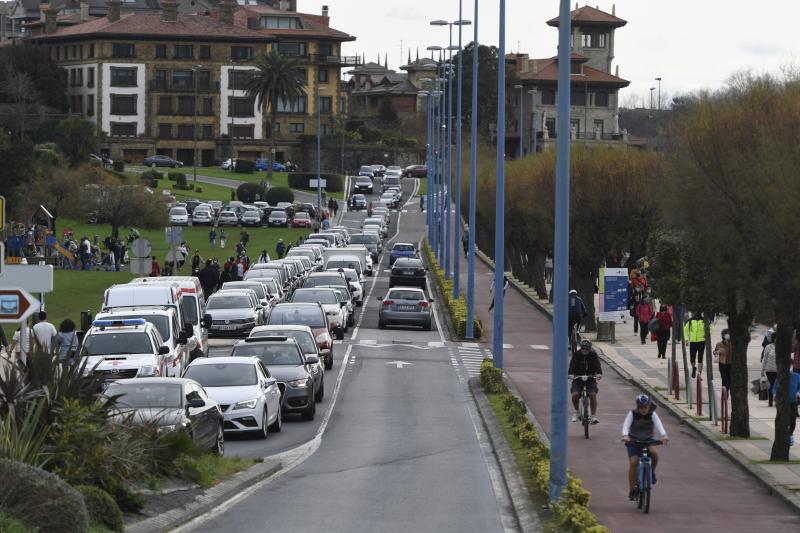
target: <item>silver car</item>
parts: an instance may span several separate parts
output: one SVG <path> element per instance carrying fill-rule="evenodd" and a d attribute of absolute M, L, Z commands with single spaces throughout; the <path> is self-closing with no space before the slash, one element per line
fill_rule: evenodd
<path fill-rule="evenodd" d="M 385 297 L 377 297 L 382 303 L 379 309 L 378 325 L 380 329 L 384 329 L 391 324 L 419 326 L 428 331 L 432 330 L 432 299 L 427 299 L 423 290 L 417 288 L 399 287 L 390 289 Z"/>
<path fill-rule="evenodd" d="M 255 292 L 251 289 L 233 289 L 220 291 L 210 296 L 207 302 L 207 312 L 211 315 L 212 321 L 208 336 L 247 336 L 254 327 L 263 323 L 263 308 Z"/>

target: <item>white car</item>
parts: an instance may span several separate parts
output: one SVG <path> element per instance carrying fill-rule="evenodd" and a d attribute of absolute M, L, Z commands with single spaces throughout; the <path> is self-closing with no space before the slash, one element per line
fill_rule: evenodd
<path fill-rule="evenodd" d="M 175 226 L 185 226 L 189 224 L 189 215 L 185 207 L 174 207 L 170 209 L 169 215 L 169 219 L 170 225 Z"/>
<path fill-rule="evenodd" d="M 389 191 L 382 194 L 379 201 L 383 205 L 389 208 L 396 208 L 398 204 L 398 200 L 396 195 L 393 191 Z"/>
<path fill-rule="evenodd" d="M 352 299 L 356 304 L 359 307 L 363 306 L 363 289 L 362 280 L 360 279 L 356 270 L 349 268 L 343 268 L 342 270 L 348 282 Z M 330 270 L 334 271 L 338 271 L 338 267 Z"/>
<path fill-rule="evenodd" d="M 212 210 L 210 207 L 202 206 L 197 206 L 194 210 L 192 214 L 192 225 L 211 225 L 214 219 L 213 218 Z"/>
<path fill-rule="evenodd" d="M 337 333 L 337 338 L 342 339 L 344 334 L 348 329 L 346 311 L 339 301 L 333 289 L 329 288 L 315 288 L 302 288 L 295 290 L 290 301 L 293 303 L 319 303 L 325 312 L 330 326 L 330 330 Z"/>
<path fill-rule="evenodd" d="M 85 336 L 82 345 L 80 354 L 86 361 L 85 374 L 93 375 L 102 381 L 139 377 L 178 376 L 169 361 L 170 347 L 165 345 L 156 327 L 141 318 L 122 320 L 95 320 Z"/>
<path fill-rule="evenodd" d="M 221 163 L 221 168 L 224 170 L 230 170 L 233 166 L 235 169 L 236 159 L 234 159 L 228 158 Z"/>
<path fill-rule="evenodd" d="M 254 432 L 261 438 L 267 438 L 269 431 L 280 432 L 282 425 L 281 402 L 281 393 L 277 382 L 262 363 L 254 357 L 216 357 L 214 358 L 199 358 L 192 362 L 187 369 L 184 377 L 194 380 L 204 387 L 209 397 L 219 403 L 224 419 L 223 431 L 231 433 Z"/>
<path fill-rule="evenodd" d="M 220 226 L 236 226 L 239 224 L 239 220 L 235 212 L 231 211 L 223 211 L 218 214 L 217 225 Z"/>

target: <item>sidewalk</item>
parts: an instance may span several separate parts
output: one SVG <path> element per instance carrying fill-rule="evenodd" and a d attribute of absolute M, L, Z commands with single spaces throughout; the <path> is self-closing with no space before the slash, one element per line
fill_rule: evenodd
<path fill-rule="evenodd" d="M 622 422 L 640 389 L 604 364 L 604 379 L 600 382 L 599 410 L 600 424 L 592 426 L 590 439 L 586 441 L 576 423 L 568 427 L 568 465 L 592 495 L 591 508 L 601 522 L 615 532 L 639 531 L 644 527 L 653 527 L 660 532 L 706 532 L 711 531 L 748 532 L 773 528 L 797 529 L 798 518 L 793 508 L 769 494 L 762 484 L 743 471 L 711 444 L 681 424 L 679 419 L 660 410 L 670 438 L 670 444 L 660 449 L 662 460 L 650 515 L 646 518 L 627 499 L 627 456 L 620 442 Z M 505 370 L 542 426 L 549 434 L 550 416 L 552 325 L 548 317 L 519 291 L 509 288 L 505 297 L 504 340 Z M 482 344 L 485 350 L 490 350 L 493 331 L 492 315 L 487 311 L 491 298 L 488 289 L 494 272 L 479 259 L 476 263 L 475 298 L 476 310 L 486 329 L 486 336 Z M 629 368 L 645 373 L 647 366 L 633 357 L 625 362 Z M 611 357 L 625 359 L 626 352 L 614 353 L 617 346 L 603 345 Z M 749 445 L 760 450 L 761 441 L 743 441 L 733 443 L 747 450 Z M 776 477 L 794 475 L 790 468 L 777 466 Z M 646 351 L 642 357 L 653 362 L 653 367 L 658 371 L 654 352 L 648 359 Z M 466 267 L 462 271 L 462 287 L 466 288 Z M 629 339 L 639 341 L 633 337 L 631 324 Z M 621 330 L 618 338 L 625 339 Z M 769 416 L 759 411 L 758 416 Z"/>

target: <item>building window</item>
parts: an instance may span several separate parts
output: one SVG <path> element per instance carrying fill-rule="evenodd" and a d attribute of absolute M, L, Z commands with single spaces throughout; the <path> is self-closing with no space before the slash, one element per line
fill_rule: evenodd
<path fill-rule="evenodd" d="M 110 132 L 111 136 L 132 137 L 136 136 L 136 123 L 118 123 L 112 122 L 110 125 Z"/>
<path fill-rule="evenodd" d="M 556 95 L 555 91 L 551 90 L 542 90 L 541 93 L 541 105 L 556 105 Z"/>
<path fill-rule="evenodd" d="M 213 101 L 211 97 L 204 97 L 202 100 L 202 115 L 213 115 Z"/>
<path fill-rule="evenodd" d="M 294 73 L 297 79 L 301 81 L 305 84 L 307 84 L 308 78 L 307 74 L 307 70 L 304 68 L 297 68 L 299 69 L 294 69 Z"/>
<path fill-rule="evenodd" d="M 280 133 L 281 129 L 281 125 L 279 122 L 275 122 L 273 125 L 272 129 L 273 133 Z"/>
<path fill-rule="evenodd" d="M 71 58 L 73 59 L 77 58 L 77 47 L 76 45 L 72 45 L 71 48 Z"/>
<path fill-rule="evenodd" d="M 194 55 L 193 50 L 193 45 L 174 45 L 173 52 L 173 59 L 193 59 Z"/>
<path fill-rule="evenodd" d="M 253 47 L 231 46 L 231 59 L 238 60 L 248 60 L 252 58 L 253 51 Z"/>
<path fill-rule="evenodd" d="M 182 115 L 193 115 L 195 112 L 195 100 L 193 96 L 178 96 L 178 103 L 177 114 Z"/>
<path fill-rule="evenodd" d="M 134 95 L 118 95 L 110 94 L 111 104 L 110 114 L 115 115 L 137 115 L 137 107 L 136 103 L 137 97 Z"/>
<path fill-rule="evenodd" d="M 86 98 L 86 115 L 90 117 L 95 115 L 94 114 L 94 96 L 93 94 L 89 94 Z"/>
<path fill-rule="evenodd" d="M 113 87 L 137 87 L 137 67 L 127 68 L 120 68 L 112 67 L 110 70 L 110 85 Z"/>
<path fill-rule="evenodd" d="M 202 138 L 205 139 L 213 139 L 213 126 L 211 125 L 202 125 Z"/>
<path fill-rule="evenodd" d="M 283 55 L 292 56 L 306 56 L 306 43 L 286 42 L 282 42 L 277 44 L 277 51 Z"/>
<path fill-rule="evenodd" d="M 158 115 L 172 115 L 172 96 L 160 96 L 159 98 Z"/>
<path fill-rule="evenodd" d="M 594 94 L 594 105 L 598 107 L 608 107 L 609 103 L 609 93 L 599 92 Z"/>
<path fill-rule="evenodd" d="M 277 111 L 283 113 L 306 113 L 306 98 L 307 97 L 304 96 L 288 101 L 285 99 L 280 99 L 278 102 L 278 106 Z"/>
<path fill-rule="evenodd" d="M 318 73 L 318 81 L 321 83 L 327 83 L 329 80 L 329 72 L 327 68 L 319 68 Z"/>
<path fill-rule="evenodd" d="M 194 139 L 194 125 L 189 124 L 187 125 L 178 125 L 178 139 Z"/>
<path fill-rule="evenodd" d="M 159 124 L 158 135 L 159 139 L 168 139 L 172 138 L 172 124 Z"/>
<path fill-rule="evenodd" d="M 574 61 L 571 63 L 570 72 L 571 74 L 575 74 L 579 75 L 582 74 L 582 64 Z"/>
<path fill-rule="evenodd" d="M 243 70 L 232 70 L 229 71 L 228 86 L 228 90 L 244 90 L 252 77 L 253 71 Z"/>
<path fill-rule="evenodd" d="M 586 106 L 586 92 L 583 90 L 571 90 L 571 106 Z"/>
<path fill-rule="evenodd" d="M 318 49 L 319 55 L 324 57 L 333 56 L 333 45 L 329 43 L 318 43 Z"/>
<path fill-rule="evenodd" d="M 172 73 L 172 88 L 177 89 L 193 89 L 193 70 L 173 70 Z"/>
<path fill-rule="evenodd" d="M 90 88 L 94 88 L 95 84 L 95 68 L 93 67 L 88 67 L 87 72 L 87 87 Z"/>
<path fill-rule="evenodd" d="M 328 124 L 321 124 L 320 135 L 320 136 L 325 137 L 329 136 L 331 131 L 331 126 Z"/>
<path fill-rule="evenodd" d="M 83 59 L 84 55 L 84 47 L 82 43 L 80 46 L 79 44 L 79 55 L 80 59 Z"/>
<path fill-rule="evenodd" d="M 295 17 L 269 16 L 262 16 L 260 22 L 261 28 L 274 29 L 302 29 L 299 18 Z"/>
<path fill-rule="evenodd" d="M 229 116 L 244 118 L 253 117 L 255 116 L 254 103 L 254 99 L 245 97 L 230 97 L 230 105 Z"/>
<path fill-rule="evenodd" d="M 210 71 L 206 70 L 197 70 L 197 89 L 207 91 L 211 89 L 211 75 Z"/>
<path fill-rule="evenodd" d="M 332 97 L 328 96 L 323 96 L 319 98 L 320 104 L 320 112 L 326 113 L 330 113 L 332 110 Z"/>
<path fill-rule="evenodd" d="M 545 119 L 545 127 L 547 131 L 550 138 L 556 138 L 556 121 L 554 117 L 550 117 Z"/>
<path fill-rule="evenodd" d="M 290 133 L 295 133 L 297 134 L 304 133 L 304 123 L 290 123 L 289 125 L 289 129 Z"/>
<path fill-rule="evenodd" d="M 601 32 L 589 32 L 581 34 L 581 46 L 584 48 L 605 48 L 606 44 L 606 34 Z"/>
<path fill-rule="evenodd" d="M 154 78 L 151 83 L 154 89 L 165 89 L 167 82 L 167 70 L 156 70 L 155 73 Z"/>
<path fill-rule="evenodd" d="M 602 139 L 604 131 L 604 121 L 602 120 L 597 119 L 595 120 L 594 121 L 594 132 L 599 132 L 600 138 Z"/>
<path fill-rule="evenodd" d="M 233 134 L 234 138 L 243 139 L 254 139 L 254 125 L 235 125 L 233 128 Z"/>
<path fill-rule="evenodd" d="M 94 43 L 90 43 L 89 46 L 89 50 L 88 57 L 90 58 L 94 58 L 95 56 L 95 47 Z"/>
<path fill-rule="evenodd" d="M 131 43 L 114 43 L 112 46 L 112 57 L 117 58 L 135 58 L 135 45 Z"/>
<path fill-rule="evenodd" d="M 199 48 L 199 59 L 210 59 L 211 57 L 211 47 L 208 45 L 200 45 Z"/>
<path fill-rule="evenodd" d="M 341 114 L 345 113 L 346 101 L 345 97 L 341 96 L 339 100 L 338 112 Z"/>
<path fill-rule="evenodd" d="M 155 58 L 159 58 L 159 59 L 168 57 L 167 56 L 167 49 L 165 44 L 156 44 L 155 47 Z"/>
<path fill-rule="evenodd" d="M 570 132 L 574 131 L 576 135 L 576 136 L 580 136 L 580 119 L 571 119 L 570 122 Z"/>

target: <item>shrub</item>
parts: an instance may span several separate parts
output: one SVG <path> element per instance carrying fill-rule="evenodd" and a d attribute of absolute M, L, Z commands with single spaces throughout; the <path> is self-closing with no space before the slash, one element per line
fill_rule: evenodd
<path fill-rule="evenodd" d="M 0 532 L 7 533 L 36 533 L 35 529 L 25 526 L 23 523 L 0 512 Z"/>
<path fill-rule="evenodd" d="M 150 180 L 148 183 L 148 187 L 152 189 L 154 189 L 158 188 L 159 182 L 160 181 L 153 179 L 155 180 Z"/>
<path fill-rule="evenodd" d="M 148 170 L 141 173 L 140 177 L 143 181 L 160 180 L 164 178 L 163 174 L 155 170 Z"/>
<path fill-rule="evenodd" d="M 492 360 L 487 358 L 481 363 L 480 372 L 480 378 L 482 386 L 487 393 L 505 393 L 507 390 L 502 378 L 502 370 L 495 367 Z"/>
<path fill-rule="evenodd" d="M 239 201 L 250 203 L 261 199 L 265 196 L 263 188 L 257 183 L 246 182 L 239 185 L 236 190 L 236 195 Z"/>
<path fill-rule="evenodd" d="M 197 186 L 193 189 L 198 193 L 202 193 L 203 191 L 202 187 Z"/>
<path fill-rule="evenodd" d="M 175 182 L 180 187 L 186 187 L 187 183 L 186 174 L 181 172 L 168 172 L 168 179 Z"/>
<path fill-rule="evenodd" d="M 441 268 L 426 240 L 424 244 L 424 249 L 427 260 L 434 274 L 434 278 L 441 291 L 458 336 L 463 339 L 466 335 L 467 313 L 467 305 L 465 297 L 463 295 L 454 301 L 452 297 L 453 289 L 453 281 L 445 279 L 444 272 Z M 482 322 L 474 316 L 473 321 L 473 332 L 474 338 L 478 339 L 483 336 Z"/>
<path fill-rule="evenodd" d="M 112 497 L 106 492 L 99 488 L 88 485 L 80 485 L 75 487 L 81 494 L 84 500 L 89 517 L 92 526 L 102 526 L 112 531 L 119 532 L 123 531 L 123 518 L 121 510 Z"/>
<path fill-rule="evenodd" d="M 141 494 L 133 492 L 124 482 L 117 480 L 110 480 L 105 486 L 105 488 L 113 498 L 122 512 L 134 513 L 140 511 L 144 506 L 144 500 Z"/>
<path fill-rule="evenodd" d="M 294 202 L 294 194 L 289 188 L 285 187 L 272 187 L 266 192 L 265 199 L 270 205 L 275 205 L 280 202 Z"/>
<path fill-rule="evenodd" d="M 177 182 L 177 174 L 179 174 L 180 173 L 172 172 L 168 172 L 167 177 L 169 181 Z"/>
<path fill-rule="evenodd" d="M 67 533 L 86 532 L 89 528 L 88 513 L 81 494 L 56 475 L 23 463 L 0 458 L 0 477 L 3 481 L 0 485 L 0 511 L 28 526 L 37 528 L 41 531 L 57 533 L 62 532 Z"/>
<path fill-rule="evenodd" d="M 250 174 L 255 172 L 255 162 L 241 159 L 237 159 L 235 167 L 235 172 L 246 173 Z"/>
<path fill-rule="evenodd" d="M 113 164 L 113 170 L 119 172 L 124 172 L 125 166 L 124 162 L 120 160 L 115 160 Z"/>

